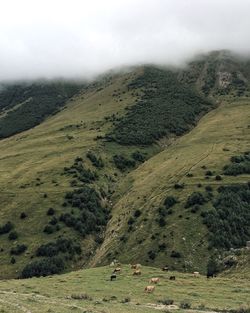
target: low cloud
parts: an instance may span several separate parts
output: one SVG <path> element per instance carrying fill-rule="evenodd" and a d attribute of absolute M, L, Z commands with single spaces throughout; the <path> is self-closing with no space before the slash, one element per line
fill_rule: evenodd
<path fill-rule="evenodd" d="M 250 52 L 250 42 L 249 38 L 250 22 L 250 0 L 93 0 L 89 1 L 75 0 L 35 0 L 9 0 L 1 2 L 0 21 L 0 80 L 65 77 L 63 78 L 88 78 L 110 69 L 123 66 L 147 63 L 179 65 L 184 63 L 196 54 L 221 49 L 229 49 L 247 56 Z"/>

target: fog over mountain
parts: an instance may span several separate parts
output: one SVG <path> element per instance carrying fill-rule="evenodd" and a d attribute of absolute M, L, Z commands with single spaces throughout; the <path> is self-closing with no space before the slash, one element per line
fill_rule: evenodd
<path fill-rule="evenodd" d="M 180 65 L 184 63 L 196 54 L 219 49 L 229 49 L 243 55 L 250 53 L 249 31 L 250 27 L 250 0 L 244 0 L 93 0 L 89 1 L 75 0 L 36 0 L 9 0 L 1 3 L 0 18 L 0 80 L 64 77 L 68 78 L 83 77 L 90 77 L 115 67 L 145 63 Z"/>

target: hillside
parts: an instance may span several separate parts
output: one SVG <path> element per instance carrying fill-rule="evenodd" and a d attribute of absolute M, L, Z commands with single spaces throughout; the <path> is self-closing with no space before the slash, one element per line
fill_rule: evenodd
<path fill-rule="evenodd" d="M 217 54 L 208 57 L 197 72 L 199 61 L 189 65 L 189 76 L 186 70 L 171 70 L 149 66 L 131 69 L 125 73 L 105 76 L 86 86 L 74 86 L 74 92 L 66 95 L 60 105 L 60 112 L 50 111 L 30 129 L 1 140 L 0 185 L 1 196 L 0 219 L 0 252 L 1 278 L 47 275 L 99 264 L 107 264 L 115 257 L 125 263 L 138 261 L 143 264 L 162 266 L 168 264 L 172 270 L 192 271 L 196 269 L 204 272 L 209 258 L 218 250 L 242 247 L 249 237 L 248 200 L 244 200 L 249 192 L 249 108 L 248 73 L 242 72 L 242 64 L 232 59 L 227 73 L 235 72 L 244 76 L 244 92 L 239 92 L 238 83 L 231 79 L 223 92 L 218 92 L 218 61 L 222 56 Z M 214 83 L 208 93 L 203 91 L 204 68 L 215 63 L 216 72 Z M 27 98 L 11 102 L 7 115 L 11 126 L 13 121 L 11 112 L 17 112 L 17 117 Z M 211 223 L 214 219 L 222 230 L 218 235 L 225 246 L 219 246 L 214 237 Z M 225 213 L 225 198 L 228 194 L 238 201 Z M 222 218 L 217 216 L 221 211 L 228 216 L 227 223 L 221 227 Z M 234 222 L 234 205 L 239 206 L 240 219 Z M 14 122 L 11 134 L 17 133 Z M 234 234 L 226 241 L 226 234 Z M 191 75 L 194 79 L 188 80 Z"/>

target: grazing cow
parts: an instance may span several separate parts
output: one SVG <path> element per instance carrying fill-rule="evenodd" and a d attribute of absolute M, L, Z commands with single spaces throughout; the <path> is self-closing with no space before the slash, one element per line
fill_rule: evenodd
<path fill-rule="evenodd" d="M 141 275 L 141 270 L 138 269 L 134 271 L 133 274 L 134 276 L 138 276 Z"/>
<path fill-rule="evenodd" d="M 170 276 L 169 280 L 170 279 L 171 280 L 175 280 L 177 278 L 174 276 Z"/>
<path fill-rule="evenodd" d="M 156 284 L 159 283 L 160 279 L 161 278 L 156 277 L 158 278 L 151 278 L 149 282 L 152 283 Z"/>
<path fill-rule="evenodd" d="M 113 272 L 114 273 L 120 273 L 121 272 L 121 268 L 120 267 L 116 267 Z"/>
<path fill-rule="evenodd" d="M 197 272 L 193 272 L 193 276 L 195 277 L 199 277 L 200 275 L 200 273 L 196 271 Z"/>
<path fill-rule="evenodd" d="M 162 268 L 162 271 L 168 271 L 170 269 L 166 266 Z"/>
<path fill-rule="evenodd" d="M 207 278 L 208 280 L 211 276 L 212 278 L 217 276 L 215 276 L 215 275 L 211 273 L 207 273 Z"/>
<path fill-rule="evenodd" d="M 155 289 L 155 286 L 146 286 L 144 290 L 144 291 L 148 293 L 152 293 Z"/>
<path fill-rule="evenodd" d="M 141 264 L 132 264 L 131 266 L 131 270 L 132 269 L 138 270 L 137 269 L 141 268 Z"/>
<path fill-rule="evenodd" d="M 110 279 L 111 281 L 116 280 L 116 276 L 117 278 L 116 274 L 112 273 L 110 277 Z"/>

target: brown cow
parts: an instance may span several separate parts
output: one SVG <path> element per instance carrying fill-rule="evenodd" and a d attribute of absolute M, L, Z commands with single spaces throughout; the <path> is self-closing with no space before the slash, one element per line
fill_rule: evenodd
<path fill-rule="evenodd" d="M 141 268 L 141 264 L 132 264 L 131 266 L 131 270 L 132 269 L 138 270 L 137 269 Z"/>
<path fill-rule="evenodd" d="M 138 269 L 134 271 L 133 274 L 134 276 L 138 276 L 141 275 L 141 270 Z"/>
<path fill-rule="evenodd" d="M 121 268 L 120 267 L 116 267 L 113 272 L 114 273 L 116 273 L 121 272 Z"/>
<path fill-rule="evenodd" d="M 144 291 L 148 293 L 152 293 L 155 289 L 155 286 L 146 286 L 144 290 Z"/>
<path fill-rule="evenodd" d="M 161 278 L 156 277 L 158 278 L 151 278 L 149 282 L 152 283 L 156 284 L 159 283 L 160 279 Z"/>
<path fill-rule="evenodd" d="M 162 271 L 168 271 L 170 269 L 166 266 L 162 268 Z"/>

